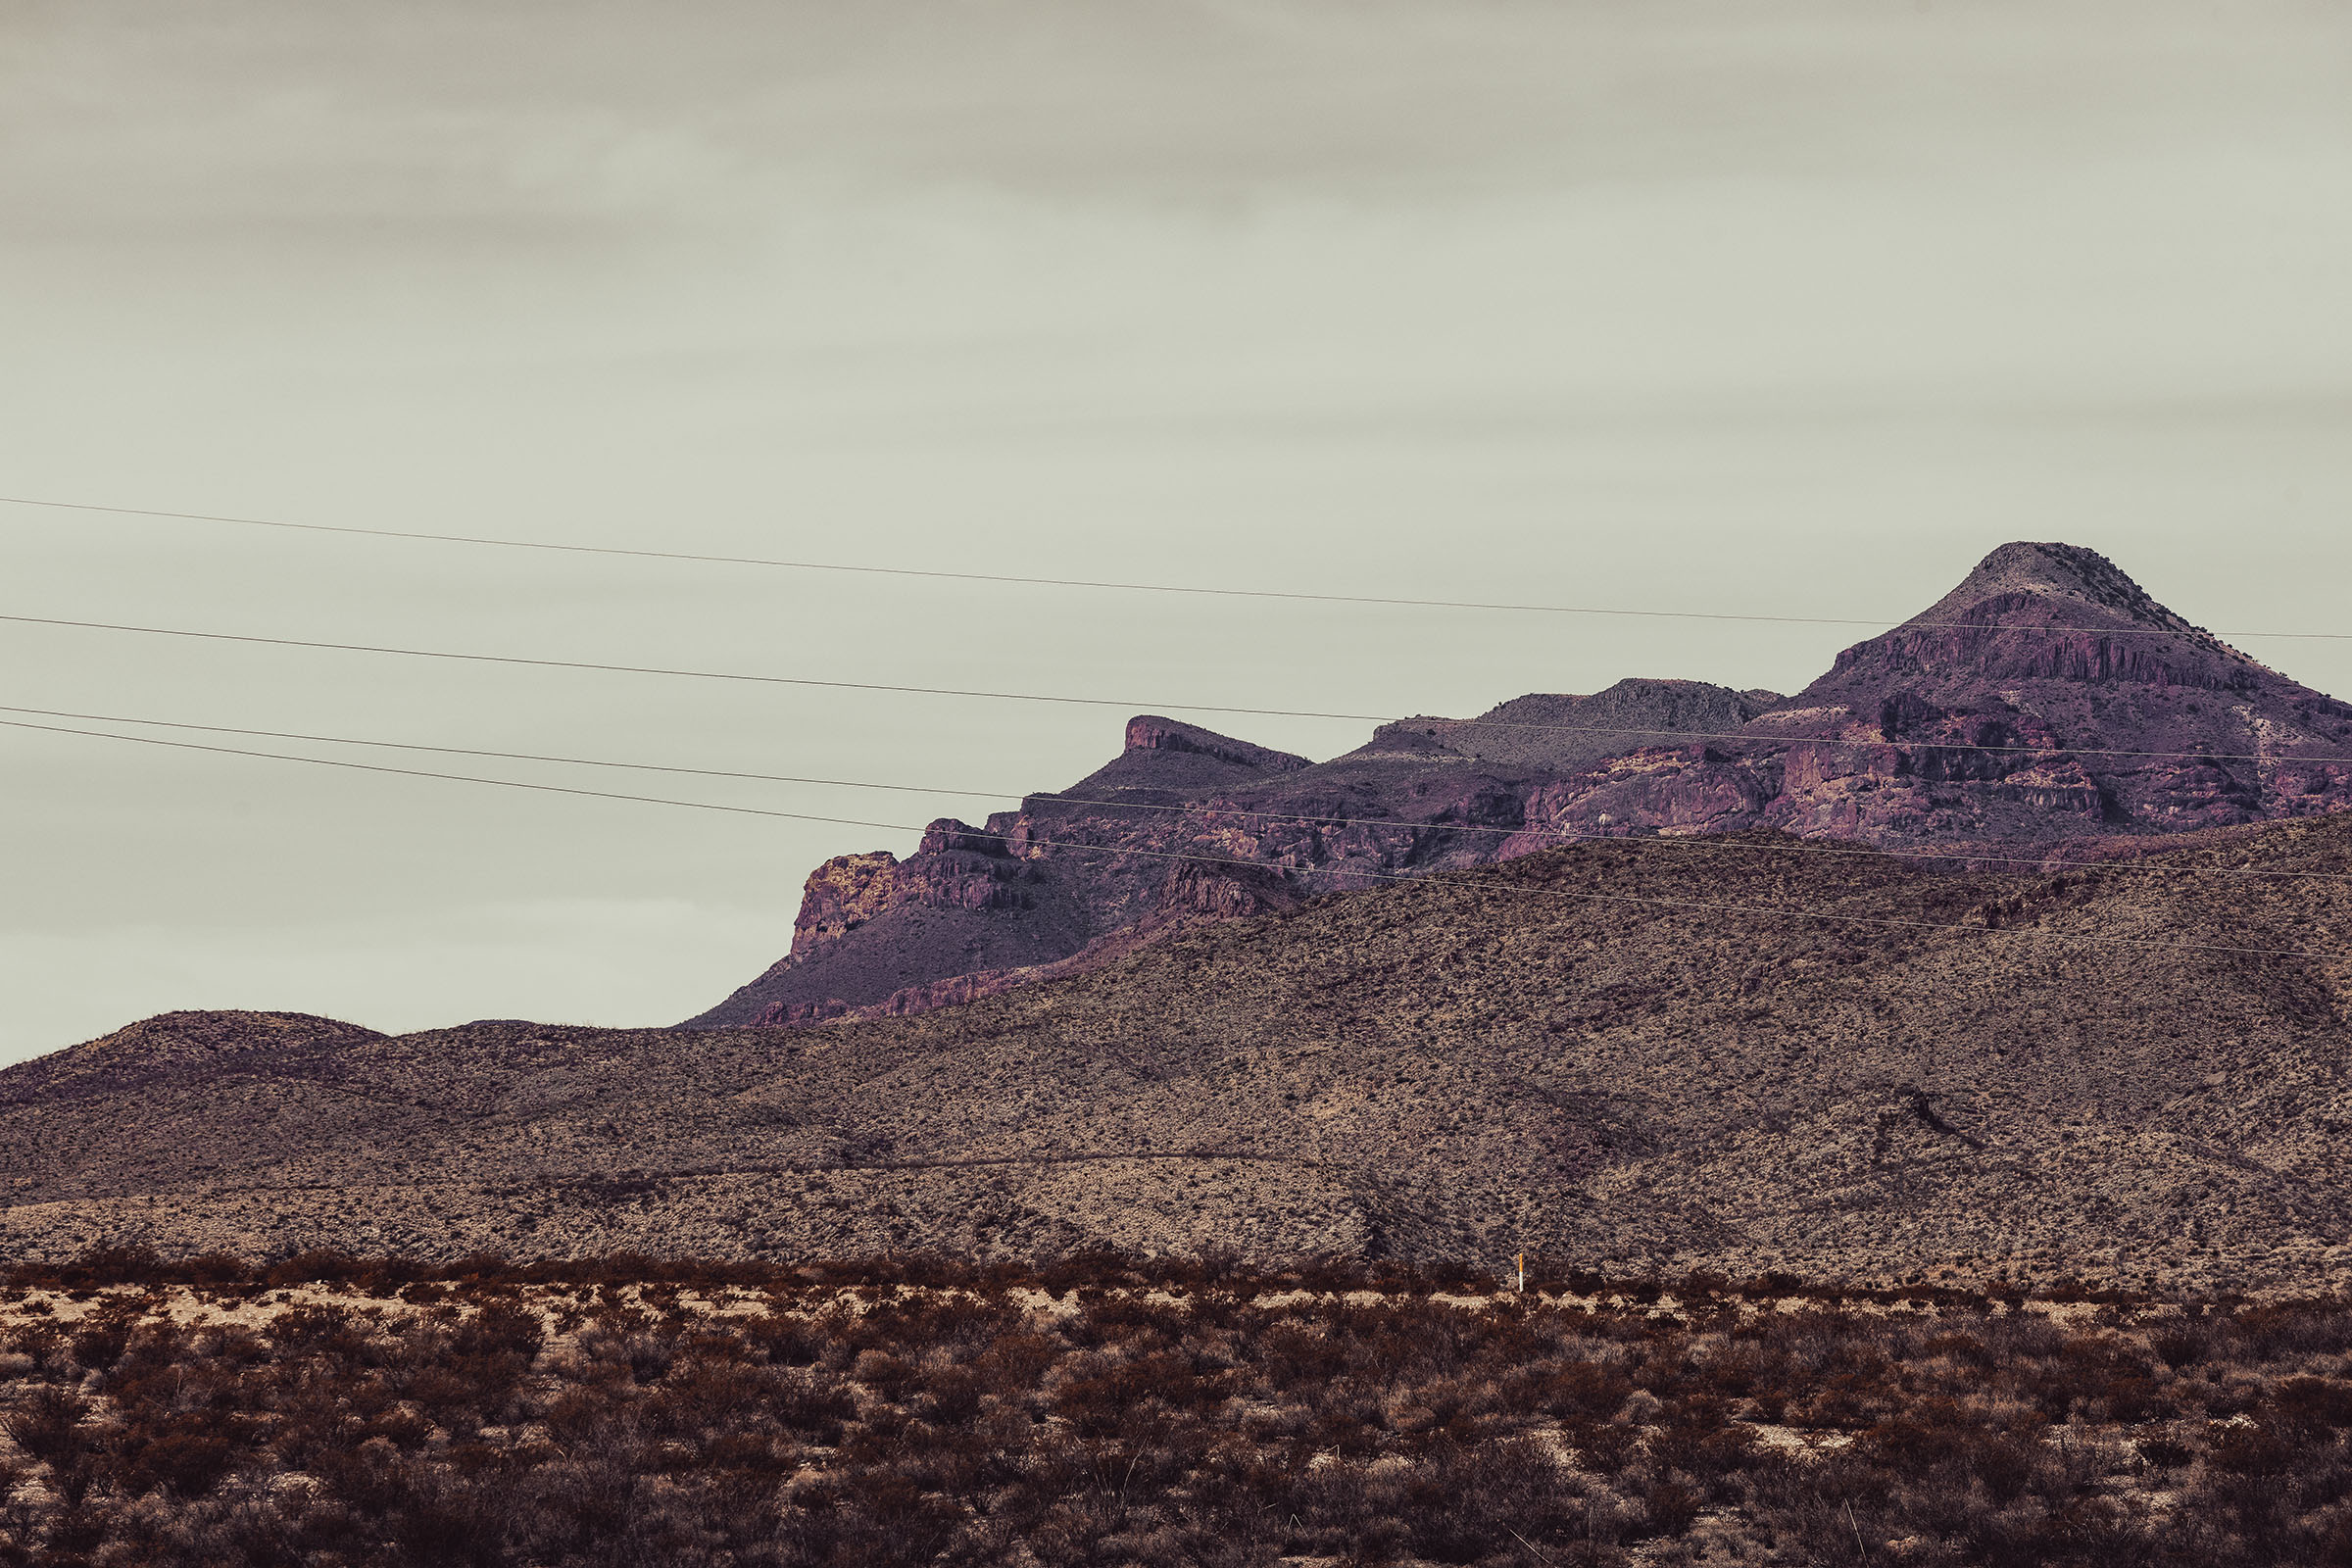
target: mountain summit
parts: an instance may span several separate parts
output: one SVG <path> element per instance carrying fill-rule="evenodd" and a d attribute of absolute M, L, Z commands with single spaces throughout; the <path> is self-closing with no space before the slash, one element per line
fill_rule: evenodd
<path fill-rule="evenodd" d="M 2206 635 L 2161 605 L 2103 555 L 2086 548 L 2060 543 L 2015 542 L 1992 551 L 1954 590 L 1904 626 L 1959 621 L 1988 611 L 2072 601 L 2090 612 L 2078 629 L 2100 629 L 2118 622 Z"/>
<path fill-rule="evenodd" d="M 1793 698 L 1687 680 L 1626 679 L 1596 695 L 1528 694 L 1470 720 L 1424 716 L 1383 724 L 1365 746 L 1322 764 L 1154 714 L 1129 720 L 1120 756 L 1067 790 L 1035 795 L 977 828 L 943 818 L 905 862 L 882 853 L 837 858 L 809 876 L 791 955 L 689 1026 L 808 1021 L 850 1013 L 906 1012 L 1016 985 L 1189 923 L 1288 906 L 1303 895 L 1504 859 L 1575 839 L 1691 835 L 1766 828 L 1887 847 L 2056 845 L 2079 838 L 2165 834 L 2340 810 L 2352 801 L 2352 708 L 2272 671 L 2158 603 L 2102 554 L 2064 543 L 2014 542 L 1989 553 L 1958 586 L 1917 616 L 1841 652 L 1826 673 Z"/>
<path fill-rule="evenodd" d="M 2161 605 L 2104 557 L 2083 548 L 2055 544 L 2011 544 L 1989 555 L 1958 588 L 1916 617 L 1845 652 L 1810 693 L 1860 680 L 1926 682 L 1965 702 L 1978 702 L 1983 682 L 2056 679 L 2087 687 L 2111 680 L 2124 686 L 2195 687 L 2213 691 L 2253 692 L 2268 682 L 2304 692 Z"/>

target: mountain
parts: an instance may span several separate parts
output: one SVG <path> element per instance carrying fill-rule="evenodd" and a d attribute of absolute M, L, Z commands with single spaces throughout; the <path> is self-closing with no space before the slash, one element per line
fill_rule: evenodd
<path fill-rule="evenodd" d="M 1467 720 L 1424 715 L 1380 726 L 1364 747 L 1321 764 L 1160 716 L 1131 719 L 1120 756 L 1067 790 L 1031 796 L 979 827 L 942 818 L 905 862 L 880 852 L 829 860 L 808 877 L 789 955 L 686 1027 L 798 1022 L 916 1010 L 1059 975 L 1199 920 L 1261 912 L 1306 894 L 1502 860 L 1575 839 L 1720 834 L 1761 828 L 1893 847 L 2044 846 L 2088 835 L 2143 836 L 2329 812 L 2352 806 L 2352 707 L 2291 682 L 2163 608 L 2100 554 L 2066 544 L 2014 543 L 1992 552 L 1959 586 L 1918 616 L 1839 654 L 1830 671 L 1793 697 L 1685 680 L 1629 679 L 1592 696 L 1528 694 Z"/>
<path fill-rule="evenodd" d="M 1725 742 L 1636 752 L 1544 792 L 1530 819 L 1558 833 L 1728 830 L 1757 825 L 1882 843 L 2032 843 L 2094 832 L 2161 833 L 2337 810 L 2352 803 L 2352 707 L 2294 683 L 2160 607 L 2101 555 L 2062 544 L 2010 544 L 1992 553 L 1957 589 L 1914 619 L 1839 654 L 1830 672 Z"/>
<path fill-rule="evenodd" d="M 261 1253 L 322 1246 L 448 1258 L 473 1251 L 812 1256 L 947 1250 L 1016 1256 L 1102 1243 L 1142 1250 L 1498 1259 L 1519 1249 L 1585 1265 L 1891 1280 L 1945 1266 L 2003 1266 L 2161 1286 L 2341 1285 L 2352 1271 L 2352 1180 L 2340 1151 L 2352 1127 L 2352 814 L 2059 846 L 2050 865 L 1972 870 L 1778 831 L 1577 844 L 1234 919 L 1187 923 L 1083 969 L 949 1008 L 809 1028 L 612 1031 L 494 1021 L 395 1038 L 290 1014 L 177 1014 L 0 1073 L 0 1253 L 56 1258 L 104 1242 Z"/>

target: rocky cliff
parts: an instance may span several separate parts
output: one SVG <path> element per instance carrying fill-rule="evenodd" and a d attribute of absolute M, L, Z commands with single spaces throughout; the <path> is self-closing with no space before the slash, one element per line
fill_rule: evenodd
<path fill-rule="evenodd" d="M 978 996 L 1075 961 L 1108 936 L 1168 929 L 1171 863 L 1257 867 L 1286 898 L 1489 862 L 1579 839 L 1704 835 L 1763 827 L 1889 847 L 2051 845 L 2094 835 L 2167 834 L 2338 810 L 2352 804 L 2352 708 L 2273 671 L 2158 604 L 2102 555 L 2071 545 L 2016 543 L 1992 552 L 1959 586 L 1913 619 L 1838 654 L 1830 670 L 1794 697 L 1684 680 L 1629 679 L 1592 696 L 1529 694 L 1468 720 L 1425 715 L 1382 725 L 1364 747 L 1322 764 L 1154 714 L 1130 720 L 1120 757 L 1066 790 L 1033 796 L 978 828 L 942 820 L 904 863 L 882 854 L 838 858 L 810 875 L 789 956 L 690 1025 L 805 1020 Z M 1187 906 L 1194 918 L 1231 912 L 1214 900 Z"/>

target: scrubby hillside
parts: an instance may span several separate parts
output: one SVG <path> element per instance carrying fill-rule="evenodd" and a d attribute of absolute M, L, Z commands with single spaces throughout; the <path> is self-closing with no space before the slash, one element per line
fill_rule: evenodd
<path fill-rule="evenodd" d="M 1890 1278 L 1961 1260 L 2145 1282 L 2328 1278 L 2350 1265 L 2346 999 L 2352 983 L 2352 818 L 2332 817 L 2205 834 L 2153 858 L 1965 874 L 1858 848 L 1772 836 L 1586 845 L 1314 903 L 1295 912 L 1187 928 L 1081 974 L 917 1016 L 788 1030 L 608 1031 L 497 1023 L 403 1037 L 283 1041 L 258 1021 L 250 1049 L 186 1061 L 77 1052 L 0 1074 L 0 1246 L 26 1255 L 67 1255 L 105 1239 L 255 1253 L 320 1245 L 449 1257 L 477 1248 L 564 1256 L 627 1248 L 707 1255 L 868 1255 L 911 1249 L 1034 1255 L 1099 1241 L 1140 1250 L 1494 1259 L 1524 1247 L 1590 1265 Z"/>

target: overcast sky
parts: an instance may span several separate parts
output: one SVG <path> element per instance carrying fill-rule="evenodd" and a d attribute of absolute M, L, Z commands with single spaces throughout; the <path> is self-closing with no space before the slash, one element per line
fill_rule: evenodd
<path fill-rule="evenodd" d="M 2094 545 L 2191 619 L 2228 631 L 2340 629 L 2352 560 L 2352 9 L 2330 4 L 1211 3 L 819 4 L 11 0 L 0 27 L 0 493 L 352 525 L 1022 573 L 1898 620 L 1936 599 L 1995 544 L 2030 537 Z M 1103 696 L 1123 708 L 1060 708 L 509 669 L 0 624 L 4 704 L 928 786 L 924 796 L 654 779 L 654 792 L 908 825 L 1073 780 L 1115 752 L 1124 711 L 1205 704 L 1464 715 L 1525 691 L 1591 691 L 1631 673 L 1797 689 L 1862 633 L 1834 628 L 1297 607 L 531 555 L 0 506 L 0 612 L 550 657 Z M 784 951 L 805 872 L 830 854 L 913 844 L 909 829 L 758 821 L 0 730 L 0 1060 L 55 1049 L 167 1007 L 285 1007 L 401 1030 L 486 1016 L 662 1024 L 704 1008 Z M 2241 640 L 2309 684 L 2352 696 L 2352 644 Z M 1321 758 L 1359 743 L 1360 723 L 1209 720 Z M 505 776 L 575 782 L 575 770 L 504 763 Z"/>

